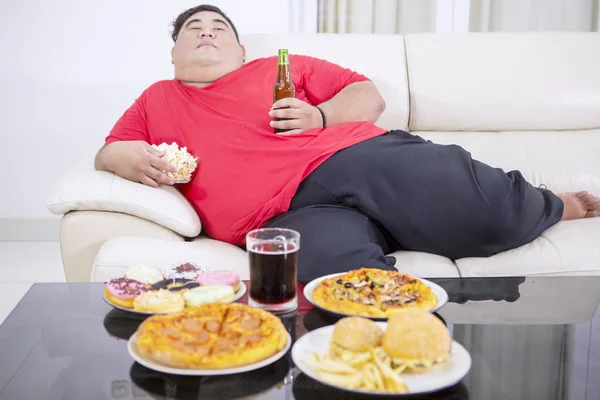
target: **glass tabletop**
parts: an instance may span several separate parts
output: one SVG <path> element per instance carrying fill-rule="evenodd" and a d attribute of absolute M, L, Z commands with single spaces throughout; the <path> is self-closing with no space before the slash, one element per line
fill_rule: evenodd
<path fill-rule="evenodd" d="M 102 283 L 45 283 L 34 285 L 0 327 L 0 400 L 29 399 L 224 399 L 248 398 L 269 399 L 343 399 L 366 398 L 322 385 L 301 373 L 294 366 L 289 355 L 266 367 L 250 372 L 226 376 L 186 377 L 165 374 L 148 369 L 133 361 L 127 351 L 127 341 L 144 317 L 114 309 L 102 301 Z M 458 278 L 430 279 L 446 289 L 451 300 L 436 315 L 445 322 L 456 340 L 470 352 L 473 362 L 469 374 L 458 384 L 442 391 L 421 396 L 401 396 L 406 399 L 554 399 L 587 400 L 600 398 L 600 313 L 597 309 L 600 301 L 600 277 L 512 277 L 508 278 Z M 337 322 L 337 317 L 314 308 L 301 297 L 298 312 L 281 318 L 294 341 L 307 332 Z"/>

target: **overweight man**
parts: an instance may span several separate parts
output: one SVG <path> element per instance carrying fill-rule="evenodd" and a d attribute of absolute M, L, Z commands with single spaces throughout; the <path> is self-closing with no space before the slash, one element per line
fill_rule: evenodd
<path fill-rule="evenodd" d="M 218 7 L 203 5 L 184 11 L 173 23 L 171 60 L 174 66 L 174 79 L 156 82 L 145 90 L 115 124 L 95 159 L 96 170 L 110 171 L 126 179 L 153 187 L 175 184 L 163 171 L 173 170 L 150 145 L 176 142 L 201 159 L 191 183 L 177 186 L 196 210 L 209 237 L 244 247 L 246 232 L 259 227 L 286 227 L 301 232 L 298 277 L 302 283 L 322 275 L 363 267 L 394 269 L 395 259 L 385 255 L 399 249 L 427 252 L 453 258 L 484 257 L 524 245 L 559 221 L 600 216 L 600 198 L 585 191 L 559 194 L 530 185 L 518 171 L 505 172 L 475 160 L 460 146 L 435 144 L 401 130 L 384 130 L 375 124 L 386 104 L 368 77 L 324 60 L 302 55 L 290 55 L 291 76 L 296 88 L 296 97 L 273 102 L 273 87 L 277 71 L 277 56 L 248 61 L 234 24 Z M 276 134 L 275 127 L 287 131 Z"/>

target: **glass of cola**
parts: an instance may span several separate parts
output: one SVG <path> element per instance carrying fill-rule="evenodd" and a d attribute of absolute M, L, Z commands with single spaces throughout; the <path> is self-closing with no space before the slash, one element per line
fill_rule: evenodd
<path fill-rule="evenodd" d="M 300 234 L 294 230 L 279 228 L 264 228 L 251 231 L 246 235 L 246 246 L 249 257 L 250 277 L 250 291 L 248 305 L 275 313 L 284 313 L 296 310 L 298 302 L 297 297 L 297 270 L 298 254 L 300 247 Z"/>

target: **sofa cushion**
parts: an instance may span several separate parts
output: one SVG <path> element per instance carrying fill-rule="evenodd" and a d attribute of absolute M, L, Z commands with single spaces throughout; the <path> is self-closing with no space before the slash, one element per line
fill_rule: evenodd
<path fill-rule="evenodd" d="M 399 251 L 389 254 L 397 258 L 396 269 L 424 278 L 510 276 L 561 275 L 600 275 L 600 218 L 582 220 L 561 222 L 544 232 L 541 237 L 521 247 L 486 258 L 463 258 L 453 262 L 447 258 L 431 254 L 409 251 Z M 247 253 L 236 246 L 206 238 L 198 238 L 191 242 L 179 242 L 156 238 L 140 237 L 122 237 L 108 240 L 100 249 L 94 263 L 91 280 L 103 282 L 123 275 L 129 265 L 142 264 L 162 269 L 172 265 L 188 261 L 205 266 L 209 269 L 227 269 L 235 271 L 243 279 L 249 279 L 249 273 Z"/>
<path fill-rule="evenodd" d="M 47 207 L 53 214 L 64 214 L 70 211 L 78 210 L 95 211 L 111 211 L 125 213 L 149 220 L 187 237 L 195 237 L 200 233 L 201 229 L 200 219 L 194 209 L 185 198 L 175 187 L 165 186 L 154 188 L 142 184 L 129 181 L 109 172 L 97 171 L 91 163 L 82 163 L 69 171 L 54 188 L 47 201 Z"/>
<path fill-rule="evenodd" d="M 560 222 L 546 231 L 538 238 L 532 242 L 516 249 L 501 253 L 488 258 L 465 258 L 456 260 L 461 276 L 465 277 L 484 276 L 521 276 L 544 275 L 600 275 L 600 218 Z"/>
<path fill-rule="evenodd" d="M 432 254 L 410 251 L 398 251 L 389 255 L 396 257 L 396 262 L 395 266 L 399 271 L 413 275 L 417 277 L 426 278 L 459 277 L 459 271 L 455 264 L 448 258 Z"/>
<path fill-rule="evenodd" d="M 104 282 L 111 279 L 124 276 L 125 271 L 130 265 L 141 264 L 160 269 L 165 269 L 171 266 L 185 262 L 191 262 L 200 266 L 204 266 L 209 270 L 225 269 L 236 272 L 243 281 L 249 279 L 248 259 L 246 252 L 235 246 L 222 242 L 206 238 L 198 238 L 190 242 L 173 241 L 156 238 L 140 237 L 131 236 L 112 239 L 104 243 L 97 254 L 92 271 L 91 282 Z"/>
<path fill-rule="evenodd" d="M 411 103 L 410 130 L 442 131 L 555 130 L 600 129 L 600 35 L 590 32 L 544 33 L 471 33 L 462 35 L 414 34 L 406 36 L 406 46 Z"/>
<path fill-rule="evenodd" d="M 190 242 L 173 241 L 160 238 L 154 238 L 135 236 L 129 236 L 110 239 L 101 246 L 95 259 L 90 279 L 94 282 L 104 282 L 113 278 L 122 277 L 129 266 L 139 264 L 161 269 L 167 268 L 172 265 L 190 261 L 211 270 L 218 269 L 226 269 L 234 271 L 243 279 L 249 279 L 249 267 L 247 253 L 238 247 L 216 240 L 205 238 L 198 238 Z M 459 277 L 458 269 L 448 258 L 419 252 L 399 251 L 391 254 L 397 258 L 396 266 L 399 270 L 422 278 L 435 277 Z"/>

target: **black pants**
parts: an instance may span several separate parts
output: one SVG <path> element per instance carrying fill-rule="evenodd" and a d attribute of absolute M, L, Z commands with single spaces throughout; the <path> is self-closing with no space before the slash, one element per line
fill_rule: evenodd
<path fill-rule="evenodd" d="M 455 259 L 466 257 L 485 257 L 526 244 L 536 238 L 545 230 L 560 220 L 563 210 L 563 202 L 549 191 L 536 188 L 529 184 L 518 171 L 505 172 L 472 159 L 470 153 L 455 145 L 439 145 L 402 131 L 393 131 L 337 152 L 303 181 L 293 200 L 289 211 L 268 222 L 266 226 L 291 228 L 301 233 L 298 280 L 305 283 L 319 276 L 362 267 L 394 269 L 395 259 L 384 255 L 400 249 L 427 252 Z"/>

